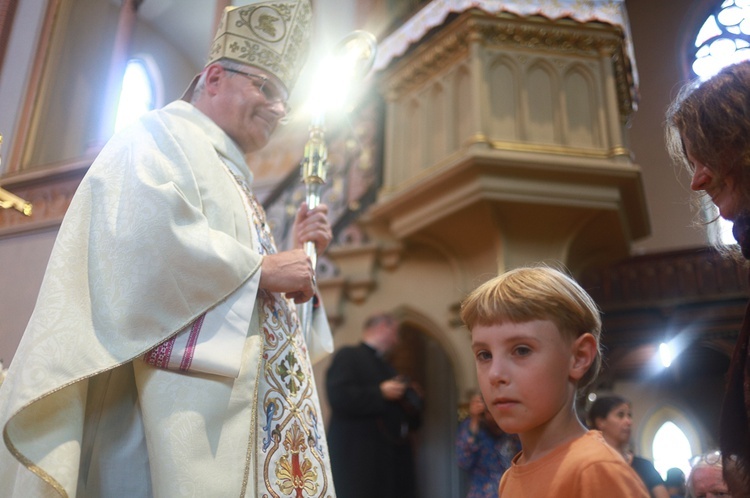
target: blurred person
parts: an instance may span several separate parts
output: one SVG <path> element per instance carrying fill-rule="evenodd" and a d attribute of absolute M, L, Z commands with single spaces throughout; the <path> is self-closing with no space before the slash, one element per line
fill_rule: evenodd
<path fill-rule="evenodd" d="M 498 493 L 501 498 L 543 497 L 610 498 L 648 498 L 648 492 L 633 470 L 603 438 L 599 431 L 590 431 L 580 422 L 575 409 L 575 399 L 580 392 L 596 378 L 601 362 L 599 343 L 601 320 L 598 307 L 577 282 L 560 271 L 546 266 L 516 268 L 493 278 L 470 293 L 461 306 L 461 317 L 471 333 L 472 346 L 480 389 L 492 416 L 504 431 L 518 434 L 523 447 L 501 479 Z"/>
<path fill-rule="evenodd" d="M 307 55 L 313 12 L 308 0 L 273 0 L 225 9 L 207 63 L 180 100 L 145 115 L 110 139 L 89 169 L 76 192 L 60 228 L 33 313 L 0 392 L 0 417 L 5 443 L 0 451 L 0 497 L 131 497 L 326 496 L 334 495 L 321 411 L 312 370 L 312 353 L 331 351 L 332 339 L 321 307 L 312 336 L 303 337 L 294 305 L 313 299 L 315 291 L 313 267 L 302 246 L 311 240 L 322 253 L 332 238 L 325 205 L 310 211 L 304 204 L 295 217 L 293 249 L 278 253 L 262 208 L 252 192 L 253 177 L 245 157 L 263 148 L 287 110 L 287 99 Z M 263 23 L 248 22 L 261 16 Z"/>
<path fill-rule="evenodd" d="M 632 428 L 632 415 L 630 402 L 624 398 L 616 395 L 598 396 L 589 409 L 588 416 L 589 423 L 591 428 L 601 431 L 605 441 L 618 451 L 639 476 L 649 491 L 652 498 L 670 498 L 665 483 L 650 461 L 634 455 L 630 448 L 630 443 Z"/>
<path fill-rule="evenodd" d="M 480 393 L 475 393 L 470 398 L 468 410 L 468 417 L 459 424 L 456 437 L 456 445 L 458 466 L 467 472 L 469 486 L 466 498 L 492 498 L 497 496 L 499 482 L 506 469 L 510 467 L 512 458 L 520 451 L 520 442 L 517 436 L 505 433 L 497 424 L 490 413 Z"/>
<path fill-rule="evenodd" d="M 342 348 L 336 353 L 327 372 L 326 382 L 328 397 L 332 410 L 328 433 L 333 478 L 339 498 L 416 498 L 415 470 L 411 436 L 421 423 L 422 401 L 415 385 L 400 375 L 385 358 L 399 343 L 398 323 L 392 315 L 385 313 L 375 313 L 364 322 L 361 344 Z"/>
<path fill-rule="evenodd" d="M 692 82 L 684 86 L 666 113 L 666 135 L 667 147 L 674 162 L 685 167 L 692 176 L 690 188 L 709 198 L 718 210 L 719 216 L 733 223 L 733 234 L 745 259 L 750 259 L 750 61 L 744 61 L 724 68 L 708 80 Z M 750 307 L 748 307 L 734 350 L 729 369 L 727 386 L 721 410 L 719 444 L 724 462 L 723 469 L 725 479 L 735 498 L 750 497 Z"/>
<path fill-rule="evenodd" d="M 691 469 L 688 477 L 686 486 L 687 490 L 687 498 L 732 498 L 733 496 L 729 491 L 726 483 L 723 478 L 722 460 L 720 451 L 714 451 L 694 457 L 691 461 Z"/>
<path fill-rule="evenodd" d="M 665 485 L 669 494 L 670 498 L 685 498 L 686 490 L 686 478 L 684 472 L 677 467 L 668 469 L 665 481 Z"/>

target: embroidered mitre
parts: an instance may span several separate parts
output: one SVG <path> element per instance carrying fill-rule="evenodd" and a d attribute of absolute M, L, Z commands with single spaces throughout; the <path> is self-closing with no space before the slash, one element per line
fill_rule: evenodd
<path fill-rule="evenodd" d="M 222 59 L 226 59 L 257 67 L 274 75 L 284 84 L 289 93 L 292 89 L 307 58 L 312 24 L 312 10 L 309 0 L 274 0 L 262 1 L 239 7 L 226 7 L 212 44 L 207 65 Z"/>

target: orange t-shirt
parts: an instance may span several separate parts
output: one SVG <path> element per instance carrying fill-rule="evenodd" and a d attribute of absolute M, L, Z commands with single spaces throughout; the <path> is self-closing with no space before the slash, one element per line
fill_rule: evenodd
<path fill-rule="evenodd" d="M 599 431 L 593 430 L 555 449 L 538 460 L 522 465 L 517 463 L 522 453 L 518 454 L 513 460 L 511 468 L 503 475 L 499 487 L 499 497 L 512 498 L 649 498 L 649 494 L 644 485 L 633 469 L 627 464 L 620 454 L 606 443 Z"/>

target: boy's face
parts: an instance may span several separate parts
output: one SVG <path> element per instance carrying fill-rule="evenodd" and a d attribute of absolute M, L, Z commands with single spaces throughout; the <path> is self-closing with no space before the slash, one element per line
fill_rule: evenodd
<path fill-rule="evenodd" d="M 583 369 L 576 351 L 583 335 L 574 341 L 564 338 L 554 323 L 547 320 L 537 320 L 523 323 L 504 322 L 488 326 L 478 325 L 472 329 L 472 345 L 480 388 L 490 413 L 505 432 L 516 433 L 526 433 L 537 430 L 542 431 L 548 426 L 555 427 L 555 420 L 566 423 L 571 414 L 577 381 L 588 369 L 591 359 Z M 584 334 L 595 342 L 590 334 Z"/>

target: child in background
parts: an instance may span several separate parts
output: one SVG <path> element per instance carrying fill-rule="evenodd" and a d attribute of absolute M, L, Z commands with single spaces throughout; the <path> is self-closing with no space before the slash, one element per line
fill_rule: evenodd
<path fill-rule="evenodd" d="M 465 471 L 468 478 L 468 490 L 465 498 L 489 498 L 496 497 L 499 483 L 503 474 L 510 465 L 512 459 L 520 449 L 520 444 L 516 435 L 507 434 L 501 430 L 489 412 L 480 393 L 475 393 L 470 398 L 468 411 L 470 415 L 459 424 L 456 437 L 456 450 L 458 467 Z"/>
<path fill-rule="evenodd" d="M 504 474 L 499 486 L 499 496 L 517 498 L 562 497 L 581 498 L 648 498 L 648 493 L 637 475 L 617 452 L 605 442 L 599 431 L 588 431 L 578 418 L 574 406 L 576 394 L 596 377 L 601 361 L 599 346 L 601 323 L 598 309 L 592 299 L 574 280 L 557 270 L 542 266 L 515 269 L 490 280 L 472 292 L 462 304 L 461 318 L 470 329 L 479 385 L 490 412 L 504 432 L 519 434 L 522 450 L 513 460 L 511 468 Z"/>

